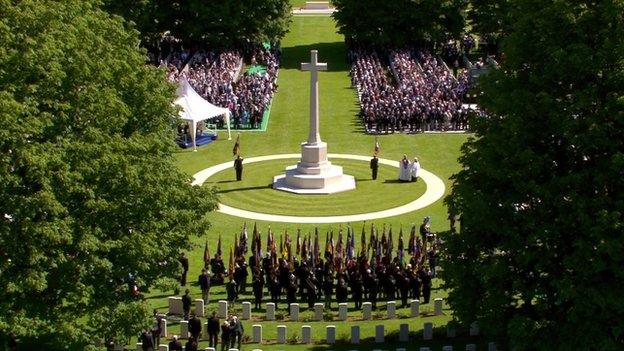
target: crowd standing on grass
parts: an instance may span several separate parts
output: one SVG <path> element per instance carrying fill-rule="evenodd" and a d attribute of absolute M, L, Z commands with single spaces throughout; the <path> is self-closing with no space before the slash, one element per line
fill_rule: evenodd
<path fill-rule="evenodd" d="M 167 68 L 168 79 L 173 82 L 179 81 L 182 77 L 186 78 L 199 95 L 216 106 L 228 108 L 231 113 L 233 127 L 241 129 L 246 126 L 250 128 L 259 128 L 262 124 L 264 112 L 268 109 L 273 96 L 277 89 L 277 80 L 280 54 L 278 49 L 269 49 L 262 46 L 251 47 L 251 48 L 216 51 L 200 51 L 191 56 L 185 52 L 172 54 L 171 62 L 163 63 Z M 224 120 L 216 120 L 219 127 L 223 126 Z M 246 70 L 247 66 L 252 70 Z"/>
<path fill-rule="evenodd" d="M 357 48 L 349 51 L 348 58 L 352 65 L 351 73 L 352 84 L 358 91 L 361 107 L 360 114 L 369 132 L 411 132 L 431 130 L 463 130 L 468 128 L 467 119 L 469 111 L 464 104 L 470 85 L 470 80 L 465 71 L 456 77 L 441 60 L 428 52 L 411 49 L 389 50 L 386 58 L 378 51 Z"/>
<path fill-rule="evenodd" d="M 313 236 L 309 233 L 305 235 L 298 231 L 295 240 L 287 233 L 279 238 L 279 245 L 273 232 L 269 227 L 264 251 L 260 232 L 255 224 L 249 239 L 246 223 L 235 239 L 236 244 L 232 247 L 227 268 L 222 258 L 220 237 L 216 254 L 210 258 L 206 244 L 205 267 L 198 279 L 199 285 L 206 275 L 210 277 L 210 284 L 226 284 L 227 298 L 231 303 L 237 301 L 240 294 L 246 293 L 250 275 L 255 308 L 259 310 L 264 302 L 273 302 L 279 309 L 279 304 L 301 302 L 312 308 L 316 302 L 324 302 L 329 309 L 332 302 L 355 302 L 356 309 L 360 309 L 363 301 L 370 301 L 375 309 L 378 300 L 400 300 L 403 307 L 408 305 L 408 300 L 415 299 L 427 304 L 430 300 L 432 279 L 436 274 L 438 252 L 442 243 L 430 229 L 430 217 L 425 217 L 421 225 L 412 227 L 406 242 L 402 227 L 398 234 L 398 247 L 394 246 L 393 229 L 383 226 L 380 232 L 373 224 L 370 228 L 370 235 L 366 235 L 363 227 L 360 239 L 360 248 L 356 250 L 355 233 L 349 225 L 345 233 L 341 227 L 336 235 L 332 232 L 326 233 L 325 248 L 321 252 L 318 229 Z M 183 299 L 184 318 L 189 319 L 192 299 L 187 289 Z M 209 333 L 216 335 L 216 323 L 213 316 Z M 410 167 L 419 161 L 415 160 Z"/>

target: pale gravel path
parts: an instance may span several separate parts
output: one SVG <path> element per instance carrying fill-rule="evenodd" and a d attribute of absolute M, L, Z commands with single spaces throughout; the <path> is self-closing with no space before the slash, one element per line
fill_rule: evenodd
<path fill-rule="evenodd" d="M 444 182 L 434 174 L 423 169 L 419 171 L 419 178 L 424 181 L 427 187 L 425 193 L 417 199 L 404 205 L 380 211 L 351 215 L 329 216 L 293 216 L 269 214 L 244 210 L 231 207 L 223 204 L 219 204 L 218 209 L 219 212 L 248 219 L 275 222 L 298 223 L 328 223 L 353 222 L 377 219 L 395 216 L 415 211 L 426 207 L 434 203 L 444 195 L 445 189 Z M 194 178 L 193 185 L 201 185 L 211 176 L 221 171 L 228 169 L 233 168 L 233 162 L 229 161 L 202 170 L 193 175 Z M 300 158 L 301 154 L 278 154 L 272 155 L 253 157 L 244 160 L 243 164 L 281 159 L 293 159 Z M 368 162 L 370 157 L 366 156 L 347 154 L 328 154 L 328 158 L 361 160 Z M 379 163 L 399 168 L 399 162 L 391 160 L 380 158 Z"/>

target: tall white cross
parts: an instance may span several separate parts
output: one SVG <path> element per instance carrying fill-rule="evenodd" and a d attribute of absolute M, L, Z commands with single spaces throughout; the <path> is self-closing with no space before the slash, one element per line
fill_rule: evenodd
<path fill-rule="evenodd" d="M 317 74 L 319 70 L 327 70 L 327 63 L 319 63 L 317 58 L 318 50 L 310 50 L 311 58 L 309 63 L 301 63 L 301 69 L 304 71 L 311 71 L 310 88 L 310 129 L 307 144 L 317 144 L 321 142 L 319 131 L 319 114 L 318 91 L 318 76 Z"/>

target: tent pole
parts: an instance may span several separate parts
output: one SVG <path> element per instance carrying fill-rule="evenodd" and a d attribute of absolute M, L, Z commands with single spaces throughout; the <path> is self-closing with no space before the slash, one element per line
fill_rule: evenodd
<path fill-rule="evenodd" d="M 230 123 L 230 114 L 229 110 L 226 114 L 226 120 L 228 135 L 228 140 L 231 140 Z"/>
<path fill-rule="evenodd" d="M 192 137 L 193 151 L 195 152 L 197 151 L 196 142 L 196 121 L 193 120 L 192 122 L 191 139 Z"/>

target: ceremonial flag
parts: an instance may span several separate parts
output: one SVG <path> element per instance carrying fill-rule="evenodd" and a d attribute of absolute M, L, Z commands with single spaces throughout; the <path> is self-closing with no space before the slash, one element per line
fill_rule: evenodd
<path fill-rule="evenodd" d="M 247 225 L 245 221 L 241 235 L 241 237 L 239 242 L 240 248 L 241 250 L 240 255 L 246 254 L 248 251 L 248 243 L 247 245 L 248 240 L 248 236 Z"/>
<path fill-rule="evenodd" d="M 404 246 L 403 237 L 402 225 L 401 225 L 400 229 L 398 245 L 398 255 L 401 266 L 404 264 L 403 257 Z"/>
<path fill-rule="evenodd" d="M 238 258 L 239 254 L 239 246 L 238 239 L 237 235 L 235 235 L 234 250 L 235 259 Z"/>
<path fill-rule="evenodd" d="M 416 235 L 416 228 L 415 224 L 413 224 L 411 229 L 410 236 L 408 244 L 408 250 L 409 254 L 413 256 L 415 251 L 416 239 L 415 241 Z"/>
<path fill-rule="evenodd" d="M 365 257 L 366 255 L 366 238 L 365 227 L 365 221 L 362 228 L 361 237 L 361 247 L 360 256 Z"/>
<path fill-rule="evenodd" d="M 228 269 L 228 274 L 231 279 L 233 278 L 234 268 L 233 250 L 231 246 L 230 255 Z"/>
<path fill-rule="evenodd" d="M 208 245 L 208 241 L 206 239 L 205 246 L 203 256 L 204 264 L 204 268 L 207 268 L 209 265 L 210 261 L 210 257 Z"/>
<path fill-rule="evenodd" d="M 308 260 L 307 259 L 307 246 L 306 241 L 307 239 L 304 235 L 303 242 L 301 249 L 301 255 L 302 261 Z"/>
<path fill-rule="evenodd" d="M 240 153 L 240 132 L 237 136 L 237 138 L 235 144 L 233 148 L 233 156 L 238 156 Z"/>
<path fill-rule="evenodd" d="M 386 255 L 385 254 L 387 251 L 387 241 L 385 223 L 383 226 L 381 240 L 380 244 L 381 243 L 382 251 L 380 254 Z"/>
<path fill-rule="evenodd" d="M 221 234 L 219 234 L 219 236 L 217 248 L 217 254 L 218 256 L 222 256 L 222 252 L 221 239 Z"/>
<path fill-rule="evenodd" d="M 299 227 L 297 230 L 296 247 L 296 254 L 299 255 L 300 255 L 301 251 L 301 231 Z"/>
<path fill-rule="evenodd" d="M 320 257 L 320 253 L 318 233 L 318 228 L 315 228 L 315 236 L 313 250 L 313 261 L 312 259 L 313 267 L 315 267 L 318 263 L 318 261 Z"/>
<path fill-rule="evenodd" d="M 393 243 L 392 231 L 392 227 L 390 224 L 389 233 L 389 237 L 387 245 L 387 253 L 386 253 L 390 260 L 392 259 Z"/>
<path fill-rule="evenodd" d="M 377 135 L 375 138 L 374 151 L 374 155 L 378 155 L 380 151 L 380 146 Z"/>

